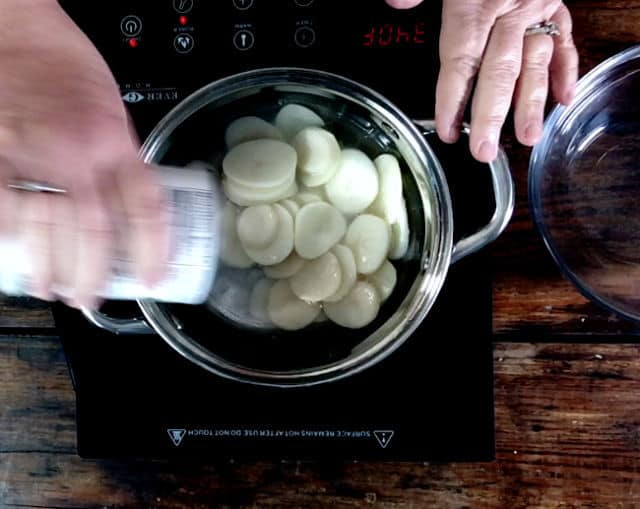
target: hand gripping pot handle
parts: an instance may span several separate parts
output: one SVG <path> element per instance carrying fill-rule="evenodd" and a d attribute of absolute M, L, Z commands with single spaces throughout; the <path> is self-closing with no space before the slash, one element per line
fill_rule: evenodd
<path fill-rule="evenodd" d="M 507 226 L 512 216 L 515 200 L 514 185 L 506 155 L 500 146 L 497 158 L 488 164 L 491 173 L 493 189 L 495 200 L 495 210 L 489 223 L 475 233 L 458 241 L 453 248 L 452 252 L 451 263 L 454 263 L 486 246 L 497 238 Z M 435 120 L 414 120 L 415 124 L 419 126 L 424 136 L 436 134 Z M 469 124 L 463 124 L 462 133 L 468 136 L 470 132 Z"/>

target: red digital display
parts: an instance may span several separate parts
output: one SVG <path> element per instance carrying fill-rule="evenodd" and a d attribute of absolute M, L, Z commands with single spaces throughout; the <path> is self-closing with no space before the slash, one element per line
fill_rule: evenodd
<path fill-rule="evenodd" d="M 417 22 L 414 24 L 409 25 L 403 24 L 394 24 L 388 23 L 375 25 L 371 27 L 363 34 L 362 47 L 391 47 L 421 45 L 425 44 L 426 22 Z"/>

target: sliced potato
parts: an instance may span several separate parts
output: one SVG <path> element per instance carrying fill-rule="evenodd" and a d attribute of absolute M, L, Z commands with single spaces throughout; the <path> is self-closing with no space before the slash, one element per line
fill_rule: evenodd
<path fill-rule="evenodd" d="M 375 287 L 379 294 L 381 301 L 386 301 L 393 291 L 397 283 L 397 272 L 394 266 L 387 259 L 379 269 L 368 277 L 368 279 Z"/>
<path fill-rule="evenodd" d="M 287 209 L 287 211 L 291 214 L 295 221 L 295 218 L 300 209 L 300 206 L 292 199 L 284 199 L 280 204 Z"/>
<path fill-rule="evenodd" d="M 358 281 L 344 299 L 338 302 L 332 303 L 325 303 L 323 308 L 325 313 L 331 321 L 341 326 L 354 329 L 363 327 L 371 323 L 377 317 L 380 307 L 380 298 L 374 286 L 369 283 L 362 281 Z"/>
<path fill-rule="evenodd" d="M 304 207 L 306 205 L 311 203 L 322 202 L 322 198 L 319 194 L 310 192 L 300 192 L 292 198 L 300 207 Z"/>
<path fill-rule="evenodd" d="M 276 126 L 283 134 L 285 139 L 289 140 L 293 139 L 295 135 L 303 129 L 309 127 L 323 127 L 325 124 L 321 117 L 317 115 L 314 111 L 304 106 L 296 104 L 288 104 L 282 108 L 276 116 L 274 122 Z"/>
<path fill-rule="evenodd" d="M 334 135 L 325 129 L 314 127 L 310 127 L 302 130 L 293 139 L 292 144 L 298 155 L 298 175 L 302 177 L 306 176 L 319 177 L 319 181 L 313 185 L 317 186 L 329 181 L 337 169 L 337 166 L 341 156 L 341 151 L 340 146 Z"/>
<path fill-rule="evenodd" d="M 241 243 L 237 233 L 237 224 L 238 210 L 232 203 L 226 202 L 223 208 L 221 231 L 221 245 L 220 258 L 226 265 L 236 268 L 250 268 L 254 263 L 248 256 Z"/>
<path fill-rule="evenodd" d="M 353 253 L 349 247 L 340 244 L 333 247 L 333 252 L 340 263 L 341 275 L 341 284 L 337 291 L 329 297 L 324 299 L 325 302 L 337 302 L 343 299 L 352 290 L 357 278 L 357 269 L 355 259 Z"/>
<path fill-rule="evenodd" d="M 278 216 L 278 229 L 275 238 L 271 244 L 264 248 L 260 249 L 255 249 L 245 248 L 246 253 L 251 259 L 260 264 L 266 266 L 274 265 L 282 262 L 290 255 L 293 250 L 294 242 L 294 223 L 292 217 L 285 208 L 278 204 L 274 204 L 273 206 Z"/>
<path fill-rule="evenodd" d="M 302 258 L 309 259 L 317 258 L 328 251 L 342 239 L 348 229 L 344 216 L 334 207 L 324 202 L 309 203 L 301 208 L 296 218 L 295 231 L 295 250 Z"/>
<path fill-rule="evenodd" d="M 239 118 L 231 123 L 227 128 L 225 134 L 225 141 L 228 148 L 232 148 L 237 145 L 249 141 L 261 139 L 268 139 L 283 140 L 283 135 L 275 126 L 256 116 L 247 116 Z"/>
<path fill-rule="evenodd" d="M 306 327 L 314 321 L 321 311 L 320 305 L 316 303 L 309 303 L 301 300 L 293 293 L 287 280 L 280 280 L 274 284 L 269 293 L 268 312 L 270 318 L 273 323 L 279 327 L 286 330 L 298 330 Z"/>
<path fill-rule="evenodd" d="M 351 249 L 354 255 L 358 272 L 361 274 L 372 274 L 380 268 L 386 258 L 390 248 L 390 234 L 389 227 L 384 220 L 376 216 L 368 214 L 364 214 L 359 216 L 352 222 L 347 231 L 344 243 Z"/>
<path fill-rule="evenodd" d="M 326 191 L 329 201 L 342 212 L 349 215 L 359 214 L 369 207 L 378 194 L 379 187 L 377 171 L 372 161 L 361 151 L 354 149 L 344 149 L 336 173 L 326 185 Z"/>
<path fill-rule="evenodd" d="M 229 150 L 222 164 L 224 192 L 230 201 L 223 209 L 221 258 L 224 263 L 241 273 L 250 273 L 246 269 L 258 263 L 257 276 L 246 282 L 242 294 L 218 285 L 226 302 L 242 297 L 246 303 L 241 310 L 231 311 L 245 314 L 248 322 L 297 331 L 316 321 L 330 320 L 343 327 L 360 328 L 372 322 L 378 314 L 381 303 L 391 295 L 397 283 L 396 269 L 386 258 L 398 259 L 406 256 L 410 234 L 399 161 L 393 156 L 385 153 L 372 162 L 365 153 L 356 149 L 341 149 L 336 137 L 324 128 L 324 121 L 309 108 L 291 103 L 280 110 L 273 125 L 256 116 L 238 118 L 228 126 L 225 137 Z M 193 166 L 206 167 L 202 162 L 193 162 Z M 249 207 L 241 212 L 236 206 Z"/>
<path fill-rule="evenodd" d="M 314 321 L 316 323 L 322 323 L 328 321 L 328 318 L 324 312 L 324 311 L 321 310 L 321 311 L 318 315 Z"/>
<path fill-rule="evenodd" d="M 312 194 L 318 197 L 322 201 L 329 202 L 324 187 L 312 187 L 306 186 L 303 182 L 299 186 L 299 194 Z"/>
<path fill-rule="evenodd" d="M 396 260 L 403 258 L 407 253 L 410 239 L 410 231 L 406 204 L 403 199 L 401 212 L 397 222 L 391 225 L 391 241 L 389 255 L 389 259 Z"/>
<path fill-rule="evenodd" d="M 332 295 L 339 289 L 341 282 L 341 271 L 340 264 L 336 256 L 332 252 L 327 252 L 318 258 L 306 263 L 303 268 L 294 275 L 290 280 L 291 289 L 296 296 L 307 302 L 319 302 Z"/>
<path fill-rule="evenodd" d="M 293 180 L 287 184 L 269 189 L 261 188 L 253 188 L 238 184 L 228 178 L 223 181 L 223 188 L 226 195 L 231 201 L 240 206 L 252 206 L 264 204 L 270 204 L 280 200 L 288 198 L 294 195 L 298 192 L 298 188 L 297 183 Z"/>
<path fill-rule="evenodd" d="M 331 180 L 336 173 L 339 167 L 337 163 L 336 165 L 328 169 L 325 173 L 317 174 L 311 174 L 301 173 L 299 177 L 299 181 L 305 186 L 309 188 L 318 188 L 324 185 Z"/>
<path fill-rule="evenodd" d="M 374 160 L 379 179 L 379 191 L 376 198 L 369 208 L 370 213 L 377 215 L 383 219 L 390 225 L 396 223 L 399 219 L 402 212 L 403 204 L 403 186 L 401 172 L 399 162 L 393 155 L 387 154 L 383 154 Z"/>
<path fill-rule="evenodd" d="M 297 155 L 293 147 L 281 141 L 268 139 L 260 139 L 242 143 L 234 147 L 228 152 L 223 161 L 223 170 L 226 177 L 235 183 L 250 188 L 266 188 L 270 189 L 290 183 L 295 177 L 297 162 Z"/>
<path fill-rule="evenodd" d="M 279 217 L 275 209 L 270 205 L 259 205 L 246 208 L 238 217 L 237 226 L 238 236 L 244 248 L 260 249 L 264 248 L 271 244 L 274 240 L 278 230 L 279 222 Z"/>
<path fill-rule="evenodd" d="M 269 295 L 274 282 L 266 278 L 261 279 L 254 285 L 249 298 L 249 313 L 259 321 L 269 323 L 270 321 L 268 310 Z"/>
<path fill-rule="evenodd" d="M 306 262 L 294 251 L 282 262 L 275 265 L 264 267 L 264 272 L 269 278 L 276 279 L 284 279 L 292 277 L 302 269 Z"/>

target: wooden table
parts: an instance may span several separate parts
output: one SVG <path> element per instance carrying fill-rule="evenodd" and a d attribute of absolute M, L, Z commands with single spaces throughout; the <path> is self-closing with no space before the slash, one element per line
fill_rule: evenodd
<path fill-rule="evenodd" d="M 478 507 L 513 508 L 526 507 L 640 507 L 640 346 L 636 345 L 640 329 L 586 302 L 559 274 L 532 226 L 526 199 L 526 179 L 529 151 L 514 144 L 512 133 L 506 132 L 505 143 L 517 182 L 517 210 L 509 230 L 493 247 L 496 275 L 494 296 L 495 370 L 497 461 L 484 464 L 298 464 L 258 463 L 193 466 L 154 462 L 85 461 L 75 454 L 74 396 L 62 352 L 47 307 L 28 300 L 4 300 L 0 307 L 0 507 L 44 508 L 102 507 L 117 508 L 187 508 L 224 507 L 262 508 L 371 507 L 402 509 L 429 507 L 447 508 Z M 605 58 L 640 41 L 640 0 L 570 1 L 575 20 L 574 34 L 582 55 L 581 68 L 583 73 Z"/>

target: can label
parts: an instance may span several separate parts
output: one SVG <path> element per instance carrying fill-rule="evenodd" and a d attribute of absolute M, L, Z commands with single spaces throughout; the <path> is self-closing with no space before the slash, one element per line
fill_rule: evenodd
<path fill-rule="evenodd" d="M 198 304 L 204 302 L 208 297 L 217 269 L 219 248 L 220 196 L 213 176 L 205 169 L 160 167 L 159 171 L 160 183 L 166 189 L 171 231 L 171 244 L 169 261 L 165 278 L 153 288 L 147 288 L 134 278 L 133 263 L 124 246 L 119 242 L 112 264 L 112 274 L 106 287 L 104 297 L 111 299 L 131 299 L 148 298 L 159 301 Z"/>
<path fill-rule="evenodd" d="M 158 301 L 191 304 L 200 304 L 207 300 L 217 271 L 220 240 L 221 197 L 215 177 L 207 170 L 201 167 L 182 168 L 168 167 L 157 167 L 158 180 L 165 190 L 170 222 L 171 238 L 169 261 L 164 279 L 154 287 L 150 288 L 138 281 L 134 275 L 134 265 L 126 245 L 126 225 L 116 226 L 115 248 L 112 255 L 110 273 L 103 291 L 99 292 L 100 297 L 112 300 L 154 299 Z M 28 253 L 17 239 L 0 239 L 0 292 L 14 296 L 27 295 L 31 270 Z M 71 297 L 69 288 L 53 287 L 54 294 L 64 297 Z"/>

